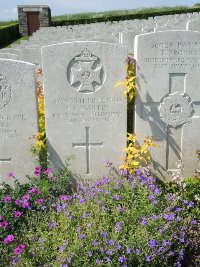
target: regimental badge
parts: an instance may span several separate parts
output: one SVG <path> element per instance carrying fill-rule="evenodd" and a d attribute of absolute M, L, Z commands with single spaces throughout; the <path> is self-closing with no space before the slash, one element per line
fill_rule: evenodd
<path fill-rule="evenodd" d="M 159 109 L 160 117 L 161 119 L 166 125 L 174 127 L 174 128 L 178 126 L 186 123 L 190 120 L 192 112 L 193 111 L 192 104 L 189 97 L 185 94 L 181 94 L 177 92 L 173 93 L 175 94 L 169 94 L 163 98 L 158 109 Z"/>
<path fill-rule="evenodd" d="M 7 79 L 2 75 L 0 73 L 0 109 L 4 108 L 9 102 L 11 98 L 11 88 L 10 84 L 9 84 Z"/>
<path fill-rule="evenodd" d="M 102 66 L 100 62 L 101 60 L 97 57 L 93 55 L 92 54 L 86 47 L 84 50 L 71 61 L 68 67 L 69 77 L 68 79 L 71 85 L 76 88 L 78 92 L 85 93 L 93 93 L 100 89 L 104 81 L 105 73 L 104 67 Z"/>

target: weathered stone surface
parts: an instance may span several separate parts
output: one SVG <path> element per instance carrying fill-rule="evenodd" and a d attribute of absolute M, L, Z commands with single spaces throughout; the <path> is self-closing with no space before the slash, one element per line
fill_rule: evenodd
<path fill-rule="evenodd" d="M 6 53 L 0 53 L 0 58 L 9 59 L 18 60 L 18 55 L 14 54 Z"/>
<path fill-rule="evenodd" d="M 27 182 L 26 175 L 32 175 L 34 168 L 34 160 L 30 150 L 33 142 L 33 135 L 38 132 L 37 106 L 36 89 L 36 83 L 34 73 L 34 65 L 28 63 L 6 59 L 0 59 L 0 183 L 4 181 L 11 183 L 13 181 L 8 179 L 7 174 L 11 170 L 20 182 Z"/>
<path fill-rule="evenodd" d="M 25 47 L 19 50 L 19 60 L 28 62 L 38 65 L 42 64 L 41 63 L 41 47 L 39 46 L 29 46 Z"/>
<path fill-rule="evenodd" d="M 126 145 L 126 100 L 119 89 L 113 89 L 116 82 L 124 78 L 125 74 L 124 62 L 127 56 L 127 51 L 125 47 L 113 44 L 90 41 L 82 42 L 62 43 L 42 48 L 43 74 L 45 101 L 46 127 L 47 133 L 47 142 L 50 160 L 56 169 L 63 167 L 63 163 L 67 156 L 74 154 L 76 158 L 71 164 L 71 168 L 73 172 L 77 177 L 81 176 L 86 179 L 95 179 L 105 171 L 104 167 L 107 160 L 113 161 L 116 165 L 120 163 L 124 154 L 123 149 Z"/>
<path fill-rule="evenodd" d="M 187 28 L 187 30 L 196 31 L 200 32 L 200 20 L 198 19 L 196 20 L 192 20 L 187 22 L 186 30 Z"/>
<path fill-rule="evenodd" d="M 158 174 L 166 178 L 168 176 L 166 171 L 176 171 L 176 164 L 178 160 L 182 160 L 185 166 L 184 175 L 186 177 L 193 176 L 197 164 L 195 151 L 199 148 L 200 120 L 200 77 L 199 73 L 200 69 L 200 33 L 187 31 L 170 31 L 166 32 L 153 33 L 136 36 L 135 43 L 135 54 L 137 65 L 137 70 L 138 96 L 136 100 L 135 129 L 136 133 L 141 140 L 148 136 L 153 136 L 160 140 L 160 147 L 151 151 Z"/>

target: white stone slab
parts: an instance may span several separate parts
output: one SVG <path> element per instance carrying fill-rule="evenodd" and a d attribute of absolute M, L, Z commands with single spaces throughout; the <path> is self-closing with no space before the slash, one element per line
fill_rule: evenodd
<path fill-rule="evenodd" d="M 6 53 L 1 53 L 1 50 L 0 53 L 0 58 L 9 59 L 18 60 L 18 55 L 14 54 Z"/>
<path fill-rule="evenodd" d="M 126 48 L 115 44 L 87 41 L 81 42 L 63 43 L 42 48 L 43 74 L 45 101 L 46 127 L 47 133 L 47 143 L 51 161 L 55 168 L 59 170 L 59 166 L 63 166 L 64 160 L 71 154 L 75 154 L 76 160 L 71 162 L 71 168 L 77 177 L 81 176 L 86 179 L 95 179 L 105 171 L 104 167 L 107 160 L 111 160 L 116 164 L 120 163 L 124 154 L 123 149 L 126 145 L 126 114 L 127 106 L 126 101 L 120 89 L 113 89 L 116 82 L 126 77 L 124 63 L 127 56 L 127 52 Z"/>
<path fill-rule="evenodd" d="M 37 65 L 41 65 L 41 47 L 39 46 L 35 47 L 30 46 L 26 47 L 25 47 L 19 50 L 19 60 L 29 62 Z"/>
<path fill-rule="evenodd" d="M 187 30 L 196 31 L 200 32 L 200 20 L 198 19 L 196 20 L 192 20 L 187 22 L 186 29 Z"/>
<path fill-rule="evenodd" d="M 195 150 L 199 148 L 200 122 L 200 93 L 199 89 L 200 79 L 200 33 L 187 31 L 171 31 L 167 32 L 152 33 L 136 36 L 135 41 L 135 53 L 137 65 L 137 70 L 138 96 L 136 99 L 135 132 L 141 140 L 148 136 L 153 136 L 160 140 L 160 147 L 152 150 L 152 155 L 160 176 L 167 177 L 166 170 L 171 171 L 176 169 L 176 162 L 181 159 L 185 165 L 184 176 L 186 177 L 193 176 L 197 163 Z"/>
<path fill-rule="evenodd" d="M 24 62 L 6 59 L 0 59 L 0 182 L 7 182 L 12 183 L 12 179 L 8 181 L 7 174 L 11 170 L 21 183 L 27 182 L 26 175 L 32 175 L 34 170 L 34 160 L 30 150 L 33 143 L 33 135 L 38 132 L 37 105 L 36 88 L 36 84 L 34 72 L 34 65 Z"/>

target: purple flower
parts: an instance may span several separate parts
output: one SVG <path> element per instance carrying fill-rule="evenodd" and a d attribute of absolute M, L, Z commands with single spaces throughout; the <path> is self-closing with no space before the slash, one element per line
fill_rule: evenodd
<path fill-rule="evenodd" d="M 81 231 L 81 227 L 79 226 L 76 228 L 77 232 L 80 232 Z"/>
<path fill-rule="evenodd" d="M 105 257 L 105 259 L 107 263 L 111 262 L 111 259 L 109 257 Z"/>
<path fill-rule="evenodd" d="M 96 262 L 97 265 L 99 265 L 103 262 L 99 259 L 97 259 Z"/>
<path fill-rule="evenodd" d="M 17 248 L 15 248 L 13 252 L 15 253 L 13 254 L 20 255 L 22 252 L 22 248 L 21 250 L 18 246 Z"/>
<path fill-rule="evenodd" d="M 140 253 L 140 249 L 136 249 L 135 252 L 136 255 L 139 255 Z"/>
<path fill-rule="evenodd" d="M 88 222 L 87 227 L 91 227 L 92 225 L 93 224 L 89 223 Z"/>
<path fill-rule="evenodd" d="M 114 197 L 113 195 L 113 200 L 117 201 L 121 199 L 121 196 L 119 195 L 115 195 Z"/>
<path fill-rule="evenodd" d="M 22 205 L 22 208 L 26 208 L 24 209 L 29 208 L 29 203 L 28 202 L 24 202 Z"/>
<path fill-rule="evenodd" d="M 152 215 L 151 214 L 150 219 L 154 221 L 158 219 L 158 216 L 156 215 Z"/>
<path fill-rule="evenodd" d="M 40 199 L 39 198 L 37 202 L 40 206 L 44 201 L 44 200 L 45 199 L 41 198 Z"/>
<path fill-rule="evenodd" d="M 143 216 L 142 219 L 141 224 L 143 225 L 147 225 L 148 224 L 145 216 Z"/>
<path fill-rule="evenodd" d="M 9 196 L 5 196 L 4 198 L 4 202 L 7 203 L 11 201 L 11 197 Z"/>
<path fill-rule="evenodd" d="M 92 251 L 88 251 L 88 256 L 91 257 L 92 257 L 93 253 Z"/>
<path fill-rule="evenodd" d="M 115 230 L 118 232 L 120 232 L 122 228 L 121 226 L 122 222 L 117 222 L 115 225 Z"/>
<path fill-rule="evenodd" d="M 48 175 L 52 173 L 52 169 L 51 168 L 47 168 L 44 172 L 47 176 Z"/>
<path fill-rule="evenodd" d="M 63 245 L 59 247 L 59 249 L 61 252 L 65 252 L 63 251 L 67 248 L 65 247 L 67 246 Z"/>
<path fill-rule="evenodd" d="M 170 256 L 174 256 L 174 252 L 173 251 L 169 251 L 168 255 Z"/>
<path fill-rule="evenodd" d="M 9 225 L 7 221 L 2 221 L 4 222 L 0 222 L 0 227 L 3 227 L 1 228 L 6 229 L 8 225 Z"/>
<path fill-rule="evenodd" d="M 123 263 L 128 259 L 123 256 L 120 256 L 118 259 L 118 261 L 121 263 Z"/>
<path fill-rule="evenodd" d="M 7 176 L 10 178 L 14 176 L 12 171 L 11 171 L 7 173 Z"/>
<path fill-rule="evenodd" d="M 29 200 L 30 196 L 27 194 L 28 195 L 24 195 L 22 198 L 23 200 L 27 202 Z"/>
<path fill-rule="evenodd" d="M 80 204 L 84 204 L 85 200 L 86 199 L 81 198 L 79 202 Z"/>
<path fill-rule="evenodd" d="M 21 217 L 22 213 L 23 212 L 17 211 L 14 212 L 14 217 Z"/>
<path fill-rule="evenodd" d="M 163 244 L 162 242 L 163 246 L 171 246 L 171 242 L 167 241 L 168 240 L 163 240 Z"/>
<path fill-rule="evenodd" d="M 99 251 L 102 253 L 104 253 L 104 249 L 101 247 L 100 246 Z"/>
<path fill-rule="evenodd" d="M 130 254 L 131 253 L 131 249 L 128 247 L 126 247 L 126 254 Z"/>
<path fill-rule="evenodd" d="M 100 233 L 102 237 L 106 238 L 108 235 L 108 233 L 103 231 L 100 232 L 102 233 Z"/>
<path fill-rule="evenodd" d="M 119 251 L 121 249 L 121 245 L 119 244 L 117 244 L 115 248 L 116 248 L 116 251 Z"/>
<path fill-rule="evenodd" d="M 106 244 L 109 244 L 110 246 L 114 246 L 115 243 L 114 240 L 110 239 L 106 241 Z"/>
<path fill-rule="evenodd" d="M 118 206 L 117 205 L 116 210 L 123 213 L 125 211 L 124 208 L 120 207 L 122 206 Z"/>
<path fill-rule="evenodd" d="M 60 195 L 60 197 L 59 197 L 61 201 L 66 201 L 70 200 L 70 196 L 64 195 Z"/>
<path fill-rule="evenodd" d="M 188 203 L 188 207 L 191 208 L 194 206 L 194 201 L 193 203 L 192 201 Z"/>
<path fill-rule="evenodd" d="M 112 255 L 113 253 L 113 251 L 111 250 L 109 250 L 105 253 L 108 255 Z"/>
<path fill-rule="evenodd" d="M 59 204 L 56 208 L 57 212 L 61 212 L 62 210 L 62 206 L 60 205 Z"/>
<path fill-rule="evenodd" d="M 150 240 L 150 242 L 148 244 L 148 245 L 150 248 L 154 248 L 157 244 L 157 241 L 154 239 Z"/>
<path fill-rule="evenodd" d="M 93 241 L 93 245 L 94 247 L 98 246 L 98 241 L 96 240 Z"/>
<path fill-rule="evenodd" d="M 4 244 L 8 244 L 14 240 L 14 235 L 8 235 L 4 240 L 3 242 Z"/>
<path fill-rule="evenodd" d="M 24 244 L 20 244 L 19 243 L 18 248 L 23 249 L 25 248 L 25 245 Z"/>
<path fill-rule="evenodd" d="M 84 239 L 85 238 L 85 234 L 80 234 L 79 237 L 79 239 Z"/>
<path fill-rule="evenodd" d="M 151 261 L 151 257 L 150 256 L 146 256 L 146 262 L 150 262 Z"/>
<path fill-rule="evenodd" d="M 40 176 L 41 171 L 41 167 L 40 166 L 36 166 L 34 172 L 35 177 L 36 176 Z"/>
<path fill-rule="evenodd" d="M 106 195 L 110 194 L 110 191 L 109 190 L 105 190 L 104 195 Z"/>
<path fill-rule="evenodd" d="M 70 257 L 69 257 L 66 259 L 68 263 L 71 263 L 72 258 Z"/>
<path fill-rule="evenodd" d="M 149 200 L 154 200 L 156 198 L 152 195 L 151 195 L 149 196 L 148 197 Z"/>
<path fill-rule="evenodd" d="M 179 252 L 179 258 L 182 259 L 183 259 L 184 255 L 184 250 L 182 248 Z"/>
<path fill-rule="evenodd" d="M 156 195 L 159 195 L 160 193 L 159 189 L 157 187 L 154 191 L 155 196 Z"/>
<path fill-rule="evenodd" d="M 197 224 L 197 221 L 193 219 L 192 219 L 190 223 L 193 225 Z"/>
<path fill-rule="evenodd" d="M 164 213 L 163 218 L 170 221 L 173 221 L 175 217 L 174 214 L 175 213 L 170 213 L 172 214 L 165 214 Z"/>
<path fill-rule="evenodd" d="M 52 229 L 56 227 L 56 223 L 55 222 L 51 222 L 48 224 L 49 228 L 53 228 Z"/>

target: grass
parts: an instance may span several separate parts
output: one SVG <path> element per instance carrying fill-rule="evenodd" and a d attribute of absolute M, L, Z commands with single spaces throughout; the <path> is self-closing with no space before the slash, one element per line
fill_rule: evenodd
<path fill-rule="evenodd" d="M 183 10 L 186 8 L 188 8 L 188 6 L 177 6 L 173 7 L 159 7 L 145 8 L 126 10 L 114 10 L 102 12 L 89 12 L 73 14 L 69 14 L 57 16 L 53 16 L 51 21 L 70 20 L 84 19 L 95 18 L 111 16 L 121 15 L 140 14 L 144 14 L 150 12 L 172 11 L 176 11 Z M 0 21 L 0 29 L 2 26 L 6 26 L 14 23 L 18 23 L 18 21 L 16 20 L 11 20 L 9 21 Z M 200 4 L 196 3 L 195 6 L 189 8 L 195 8 L 199 6 L 200 6 Z"/>
<path fill-rule="evenodd" d="M 145 8 L 126 10 L 114 10 L 102 12 L 92 12 L 84 13 L 72 14 L 56 16 L 52 17 L 52 21 L 66 20 L 79 19 L 83 19 L 96 18 L 110 16 L 123 15 L 138 14 L 142 14 L 150 12 L 155 12 L 177 10 L 177 11 L 180 10 L 187 8 L 187 6 L 179 6 L 175 7 L 163 7 L 155 8 L 157 7 L 149 8 Z"/>

